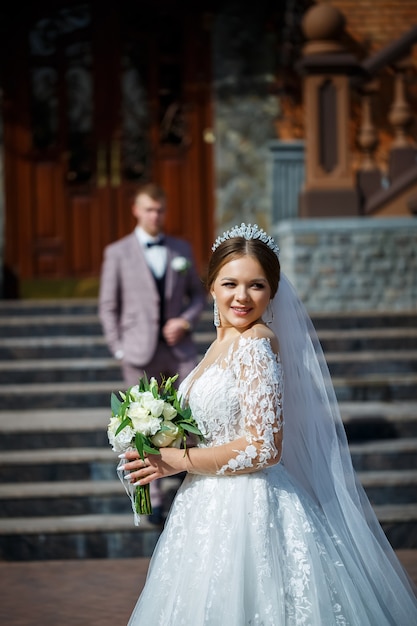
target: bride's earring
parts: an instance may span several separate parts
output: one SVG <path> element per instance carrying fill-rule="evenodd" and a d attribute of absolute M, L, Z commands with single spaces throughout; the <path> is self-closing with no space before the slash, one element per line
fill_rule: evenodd
<path fill-rule="evenodd" d="M 217 303 L 215 296 L 213 296 L 213 322 L 215 327 L 218 328 L 220 325 L 220 318 Z"/>
<path fill-rule="evenodd" d="M 268 325 L 271 324 L 274 318 L 274 314 L 273 309 L 271 305 L 271 300 L 268 304 L 266 311 L 267 314 L 270 319 L 269 319 L 264 323 Z"/>

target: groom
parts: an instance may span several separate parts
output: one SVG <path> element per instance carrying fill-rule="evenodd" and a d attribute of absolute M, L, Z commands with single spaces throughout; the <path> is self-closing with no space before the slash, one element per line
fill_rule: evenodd
<path fill-rule="evenodd" d="M 99 296 L 99 316 L 107 344 L 114 357 L 120 361 L 126 387 L 134 386 L 145 373 L 158 379 L 179 374 L 178 385 L 197 363 L 197 351 L 191 333 L 206 303 L 206 297 L 202 282 L 196 271 L 190 245 L 184 240 L 167 236 L 163 232 L 166 209 L 166 199 L 164 191 L 156 184 L 148 183 L 139 189 L 134 200 L 132 211 L 138 225 L 133 232 L 105 248 L 101 274 Z M 161 497 L 159 493 L 151 493 L 154 515 L 151 520 L 160 523 Z M 160 481 L 153 481 L 154 488 Z"/>

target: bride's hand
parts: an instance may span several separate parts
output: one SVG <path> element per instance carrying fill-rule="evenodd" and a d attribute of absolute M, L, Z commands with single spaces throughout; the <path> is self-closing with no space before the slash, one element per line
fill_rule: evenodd
<path fill-rule="evenodd" d="M 146 454 L 144 462 L 140 457 L 137 451 L 126 452 L 123 457 L 126 461 L 122 469 L 130 472 L 125 478 L 134 484 L 145 485 L 157 479 L 177 474 L 186 471 L 186 458 L 184 453 L 184 449 L 165 447 L 167 448 L 160 448 L 160 455 Z"/>

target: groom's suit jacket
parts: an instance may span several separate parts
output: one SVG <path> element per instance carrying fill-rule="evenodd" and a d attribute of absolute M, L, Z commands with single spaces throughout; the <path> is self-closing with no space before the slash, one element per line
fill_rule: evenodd
<path fill-rule="evenodd" d="M 152 358 L 157 348 L 160 330 L 160 319 L 159 294 L 155 280 L 146 262 L 144 253 L 135 233 L 128 235 L 105 248 L 100 283 L 99 306 L 99 314 L 105 337 L 110 350 L 115 355 L 118 350 L 122 350 L 126 361 L 138 366 L 145 366 Z M 166 235 L 164 244 L 167 249 L 167 264 L 165 278 L 165 297 L 164 308 L 166 320 L 176 317 L 181 317 L 188 321 L 192 327 L 197 320 L 206 302 L 206 297 L 202 282 L 195 269 L 190 245 L 186 241 L 171 237 Z M 196 348 L 191 337 L 191 333 L 187 332 L 179 343 L 171 348 L 176 358 L 181 361 L 196 356 Z M 189 264 L 185 269 L 175 269 L 185 258 Z"/>

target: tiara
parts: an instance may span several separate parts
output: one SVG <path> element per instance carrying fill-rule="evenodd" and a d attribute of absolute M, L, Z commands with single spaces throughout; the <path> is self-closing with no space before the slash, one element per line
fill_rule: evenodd
<path fill-rule="evenodd" d="M 259 228 L 255 223 L 254 225 L 242 223 L 240 226 L 235 226 L 231 229 L 225 232 L 215 240 L 212 246 L 212 251 L 214 252 L 220 244 L 229 239 L 236 237 L 242 237 L 247 240 L 258 239 L 264 243 L 279 257 L 279 248 L 272 237 L 267 234 L 264 230 Z"/>

